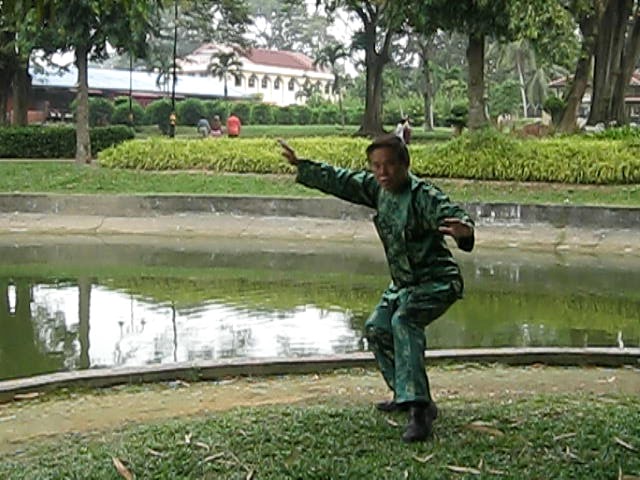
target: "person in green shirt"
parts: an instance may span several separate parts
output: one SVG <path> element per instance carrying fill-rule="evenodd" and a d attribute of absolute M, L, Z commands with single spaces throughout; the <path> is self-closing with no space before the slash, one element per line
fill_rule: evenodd
<path fill-rule="evenodd" d="M 393 134 L 378 137 L 365 149 L 371 171 L 351 170 L 298 158 L 293 150 L 281 140 L 283 155 L 289 163 L 297 167 L 297 182 L 353 203 L 364 205 L 377 210 L 373 220 L 379 236 L 383 244 L 392 281 L 365 325 L 365 334 L 383 377 L 393 394 L 392 400 L 376 404 L 380 411 L 408 411 L 408 422 L 402 438 L 406 442 L 423 441 L 432 435 L 432 422 L 437 418 L 437 408 L 431 397 L 424 359 L 426 344 L 425 327 L 443 314 L 463 293 L 463 281 L 460 270 L 445 240 L 445 236 L 451 236 L 461 250 L 470 252 L 474 245 L 474 224 L 467 212 L 453 202 L 437 187 L 411 174 L 409 152 L 403 141 Z"/>

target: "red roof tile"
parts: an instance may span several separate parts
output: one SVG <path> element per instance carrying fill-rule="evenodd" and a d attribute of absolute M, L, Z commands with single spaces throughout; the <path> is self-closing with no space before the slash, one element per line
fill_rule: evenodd
<path fill-rule="evenodd" d="M 288 51 L 282 51 L 262 49 L 252 49 L 247 52 L 246 57 L 247 59 L 256 64 L 288 68 L 308 70 L 317 70 L 312 61 L 309 57 L 301 53 Z"/>

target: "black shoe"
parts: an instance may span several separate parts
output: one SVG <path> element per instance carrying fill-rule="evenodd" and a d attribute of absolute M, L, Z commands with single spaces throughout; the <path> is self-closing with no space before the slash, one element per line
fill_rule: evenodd
<path fill-rule="evenodd" d="M 397 403 L 393 400 L 388 400 L 390 401 L 385 401 L 377 403 L 376 406 L 377 410 L 388 413 L 404 411 L 408 411 L 409 407 L 409 403 Z"/>
<path fill-rule="evenodd" d="M 407 443 L 418 442 L 428 439 L 432 434 L 432 423 L 434 419 L 431 415 L 435 412 L 437 416 L 437 409 L 432 410 L 431 405 L 435 406 L 432 401 L 430 404 L 420 403 L 411 403 L 408 416 L 408 423 L 402 438 L 403 441 Z"/>

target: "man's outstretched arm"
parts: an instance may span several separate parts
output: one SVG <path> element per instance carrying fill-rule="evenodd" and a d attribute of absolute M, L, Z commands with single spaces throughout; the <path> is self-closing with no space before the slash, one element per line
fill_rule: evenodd
<path fill-rule="evenodd" d="M 311 188 L 314 188 L 350 202 L 376 208 L 378 195 L 380 187 L 374 176 L 370 172 L 345 169 L 309 160 L 299 159 L 296 155 L 294 150 L 283 141 L 278 141 L 283 149 L 282 153 L 289 163 L 297 167 L 296 182 Z"/>

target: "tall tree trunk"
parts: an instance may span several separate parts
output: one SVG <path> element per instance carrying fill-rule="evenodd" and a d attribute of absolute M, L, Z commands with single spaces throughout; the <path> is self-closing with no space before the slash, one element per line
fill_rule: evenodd
<path fill-rule="evenodd" d="M 527 118 L 528 114 L 528 103 L 526 93 L 526 87 L 523 70 L 519 60 L 520 60 L 518 57 L 516 60 L 516 67 L 519 79 L 522 105 L 523 109 L 523 118 Z"/>
<path fill-rule="evenodd" d="M 638 63 L 640 56 L 640 3 L 637 3 L 632 29 L 627 38 L 622 58 L 621 69 L 621 74 L 614 88 L 614 93 L 612 103 L 612 118 L 620 125 L 627 124 L 629 119 L 627 114 L 625 100 L 627 88 L 630 83 L 635 67 Z"/>
<path fill-rule="evenodd" d="M 8 103 L 8 96 L 4 87 L 0 83 L 0 126 L 6 126 L 8 123 L 7 111 Z M 2 75 L 0 72 L 0 78 Z"/>
<path fill-rule="evenodd" d="M 339 109 L 342 127 L 345 127 L 346 123 L 342 96 L 342 92 L 340 87 L 338 87 L 337 92 Z"/>
<path fill-rule="evenodd" d="M 78 280 L 79 296 L 79 324 L 78 335 L 80 346 L 80 351 L 79 368 L 86 369 L 90 368 L 90 343 L 89 339 L 90 325 L 91 281 L 87 277 L 83 277 Z"/>
<path fill-rule="evenodd" d="M 433 95 L 433 85 L 431 77 L 431 69 L 430 58 L 429 43 L 427 42 L 421 45 L 421 51 L 422 67 L 424 82 L 423 98 L 424 104 L 424 126 L 425 130 L 430 131 L 434 129 L 432 101 Z"/>
<path fill-rule="evenodd" d="M 77 99 L 76 122 L 76 163 L 87 164 L 91 162 L 91 150 L 89 124 L 88 78 L 88 49 L 84 46 L 76 46 L 76 66 L 78 70 L 78 86 Z"/>
<path fill-rule="evenodd" d="M 375 52 L 368 52 L 365 57 L 366 67 L 366 87 L 365 110 L 362 123 L 358 135 L 375 136 L 383 133 L 382 118 L 382 76 L 384 64 Z"/>
<path fill-rule="evenodd" d="M 579 22 L 583 40 L 580 55 L 571 85 L 565 98 L 565 106 L 558 124 L 557 129 L 560 133 L 571 133 L 575 131 L 577 127 L 577 114 L 587 87 L 592 67 L 592 61 L 597 39 L 597 30 L 599 19 L 593 15 L 585 15 Z"/>
<path fill-rule="evenodd" d="M 26 65 L 20 65 L 18 69 L 15 71 L 13 81 L 13 125 L 27 126 L 28 122 L 29 94 L 31 81 L 31 77 L 28 71 L 28 60 Z"/>
<path fill-rule="evenodd" d="M 466 53 L 469 71 L 468 89 L 469 107 L 469 114 L 468 125 L 470 130 L 475 130 L 484 127 L 487 123 L 485 112 L 484 85 L 484 58 L 485 36 L 481 34 L 470 34 Z"/>
<path fill-rule="evenodd" d="M 607 123 L 611 120 L 613 91 L 618 78 L 621 74 L 621 61 L 627 23 L 633 0 L 610 0 L 600 23 L 598 39 L 595 55 L 594 77 L 592 103 L 588 123 L 592 125 L 602 122 Z"/>

